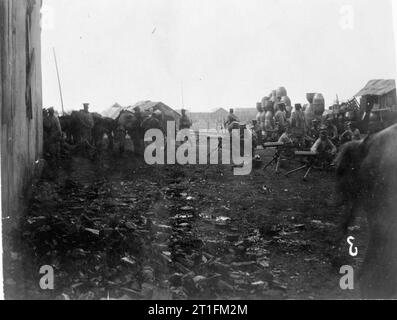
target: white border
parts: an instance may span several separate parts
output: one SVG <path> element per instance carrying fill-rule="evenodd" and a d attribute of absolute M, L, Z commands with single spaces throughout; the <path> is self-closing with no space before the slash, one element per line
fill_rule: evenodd
<path fill-rule="evenodd" d="M 3 245 L 2 241 L 3 237 L 2 220 L 2 201 L 0 201 L 0 214 L 1 212 L 0 221 L 0 275 L 0 300 L 4 300 L 4 288 L 3 283 L 4 279 L 3 274 Z M 397 74 L 397 43 L 396 39 L 397 31 L 397 0 L 391 0 L 392 2 L 392 14 L 393 24 L 394 36 L 395 54 L 396 76 Z M 1 183 L 1 143 L 0 146 L 0 200 L 2 200 Z"/>

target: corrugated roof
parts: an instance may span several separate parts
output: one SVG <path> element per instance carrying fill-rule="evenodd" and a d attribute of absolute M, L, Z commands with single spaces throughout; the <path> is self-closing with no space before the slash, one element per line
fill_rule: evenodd
<path fill-rule="evenodd" d="M 374 80 L 370 80 L 365 87 L 361 90 L 355 95 L 356 97 L 360 96 L 371 95 L 381 96 L 390 92 L 396 88 L 395 80 L 393 79 L 376 79 Z"/>

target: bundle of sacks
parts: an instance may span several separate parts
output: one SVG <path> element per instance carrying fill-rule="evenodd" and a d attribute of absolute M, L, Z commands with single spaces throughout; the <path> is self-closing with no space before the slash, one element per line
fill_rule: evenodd
<path fill-rule="evenodd" d="M 323 95 L 320 93 L 307 93 L 306 96 L 307 100 L 310 104 L 305 105 L 304 110 L 305 108 L 305 116 L 306 126 L 309 127 L 311 126 L 313 120 L 316 119 L 321 120 L 321 118 L 325 110 L 325 101 Z"/>
<path fill-rule="evenodd" d="M 287 91 L 285 87 L 279 87 L 278 89 L 274 90 L 268 95 L 262 98 L 261 102 L 257 102 L 257 109 L 258 111 L 255 123 L 256 130 L 262 134 L 266 138 L 274 139 L 268 135 L 272 135 L 275 131 L 275 137 L 283 132 L 286 127 L 292 124 L 293 112 L 294 111 L 292 105 L 291 100 L 288 96 Z M 317 119 L 320 123 L 325 109 L 325 99 L 321 93 L 307 93 L 306 97 L 307 97 L 308 104 L 304 105 L 302 109 L 304 112 L 304 119 L 303 120 L 307 128 L 311 128 L 313 120 Z"/>
<path fill-rule="evenodd" d="M 257 102 L 257 107 L 258 113 L 256 119 L 257 127 L 266 135 L 276 130 L 276 126 L 277 127 L 282 130 L 285 126 L 292 113 L 292 107 L 291 100 L 288 96 L 285 87 L 279 87 L 278 89 L 274 90 L 268 95 L 262 98 L 261 102 Z"/>

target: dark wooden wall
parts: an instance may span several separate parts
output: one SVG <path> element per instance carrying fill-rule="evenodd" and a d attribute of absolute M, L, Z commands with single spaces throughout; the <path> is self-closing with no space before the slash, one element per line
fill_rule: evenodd
<path fill-rule="evenodd" d="M 40 18 L 41 0 L 0 0 L 0 68 L 1 82 L 0 86 L 1 148 L 1 180 L 2 210 L 3 216 L 15 217 L 19 214 L 21 209 L 20 205 L 24 200 L 24 190 L 29 186 L 36 162 L 41 158 L 42 146 L 42 114 L 41 35 Z"/>

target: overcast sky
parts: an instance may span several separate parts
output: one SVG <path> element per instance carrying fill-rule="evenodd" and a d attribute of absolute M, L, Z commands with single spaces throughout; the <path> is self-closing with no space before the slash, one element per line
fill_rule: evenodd
<path fill-rule="evenodd" d="M 353 96 L 372 78 L 395 78 L 395 52 L 391 4 L 389 0 L 301 0 L 72 0 L 44 0 L 43 12 L 45 19 L 42 35 L 42 58 L 44 106 L 54 106 L 60 111 L 60 101 L 52 48 L 56 48 L 66 110 L 79 109 L 83 102 L 90 102 L 92 111 L 102 111 L 117 101 L 123 105 L 130 105 L 142 100 L 161 101 L 178 110 L 182 105 L 182 86 L 185 108 L 194 111 L 204 111 L 222 107 L 255 107 L 256 102 L 279 86 L 285 86 L 293 103 L 306 103 L 305 92 L 320 92 L 324 94 L 327 105 L 331 105 L 337 93 L 341 99 Z"/>

